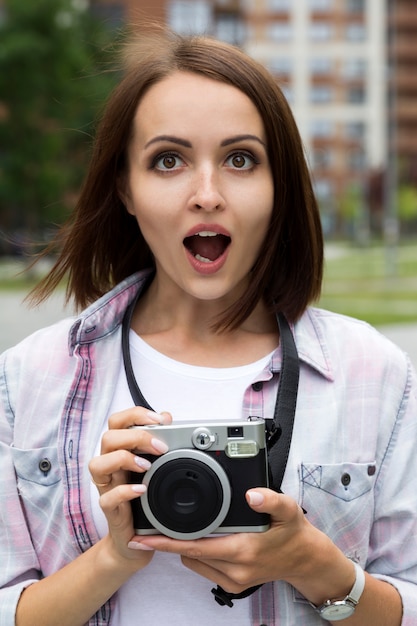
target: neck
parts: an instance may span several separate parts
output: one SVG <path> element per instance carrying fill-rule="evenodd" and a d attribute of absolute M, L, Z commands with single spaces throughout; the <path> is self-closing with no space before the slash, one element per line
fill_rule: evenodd
<path fill-rule="evenodd" d="M 156 294 L 152 284 L 145 295 L 138 302 L 132 320 L 132 329 L 153 347 L 162 353 L 177 360 L 195 365 L 201 365 L 211 367 L 231 367 L 245 364 L 258 360 L 277 347 L 279 340 L 277 323 L 274 315 L 269 312 L 263 302 L 259 303 L 244 323 L 237 329 L 220 333 L 213 330 L 213 324 L 217 316 L 225 310 L 225 302 L 205 301 L 185 298 L 178 300 Z"/>

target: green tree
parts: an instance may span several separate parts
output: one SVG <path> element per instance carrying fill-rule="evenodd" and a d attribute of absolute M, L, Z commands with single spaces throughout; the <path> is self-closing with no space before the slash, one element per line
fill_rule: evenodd
<path fill-rule="evenodd" d="M 4 233 L 21 229 L 29 233 L 38 232 L 52 223 L 61 222 L 73 204 L 82 178 L 88 156 L 93 122 L 114 81 L 114 72 L 110 72 L 108 50 L 114 34 L 102 24 L 92 18 L 85 0 L 5 0 L 5 18 L 0 28 L 0 230 Z"/>
<path fill-rule="evenodd" d="M 398 190 L 397 200 L 398 206 L 398 213 L 401 220 L 405 222 L 410 222 L 417 219 L 417 187 L 410 185 L 401 185 Z"/>

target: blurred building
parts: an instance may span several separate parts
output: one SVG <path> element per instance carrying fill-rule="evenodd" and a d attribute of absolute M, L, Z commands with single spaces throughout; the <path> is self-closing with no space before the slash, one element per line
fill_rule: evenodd
<path fill-rule="evenodd" d="M 338 217 L 342 212 L 357 223 L 368 217 L 360 214 L 360 207 L 365 204 L 369 182 L 368 172 L 382 169 L 386 156 L 386 57 L 385 16 L 384 3 L 378 0 L 255 0 L 246 4 L 245 14 L 247 27 L 246 50 L 261 61 L 276 75 L 291 105 L 305 144 L 307 156 L 314 175 L 317 196 L 320 200 L 325 228 L 332 230 L 337 227 Z"/>
<path fill-rule="evenodd" d="M 392 145 L 391 143 L 392 155 L 398 161 L 392 165 L 397 168 L 397 175 L 400 181 L 417 183 L 417 13 L 415 0 L 390 0 L 388 4 L 388 37 L 390 76 L 389 85 L 390 108 L 389 117 Z"/>
<path fill-rule="evenodd" d="M 325 229 L 337 230 L 340 216 L 348 216 L 356 222 L 370 222 L 367 207 L 381 220 L 385 189 L 388 181 L 391 191 L 399 182 L 417 184 L 417 0 L 90 0 L 88 4 L 95 14 L 116 28 L 126 22 L 135 24 L 147 20 L 165 23 L 180 33 L 208 33 L 226 41 L 237 44 L 268 67 L 276 77 L 290 103 L 301 132 L 321 207 Z"/>

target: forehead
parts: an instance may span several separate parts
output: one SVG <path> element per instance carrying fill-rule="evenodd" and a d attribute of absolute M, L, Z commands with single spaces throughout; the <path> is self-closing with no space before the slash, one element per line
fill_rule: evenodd
<path fill-rule="evenodd" d="M 199 131 L 221 132 L 228 134 L 247 132 L 256 133 L 265 140 L 265 133 L 262 119 L 255 105 L 246 94 L 236 87 L 195 73 L 178 71 L 150 87 L 141 100 L 137 108 L 134 121 L 135 135 L 147 136 L 156 132 L 177 134 Z"/>

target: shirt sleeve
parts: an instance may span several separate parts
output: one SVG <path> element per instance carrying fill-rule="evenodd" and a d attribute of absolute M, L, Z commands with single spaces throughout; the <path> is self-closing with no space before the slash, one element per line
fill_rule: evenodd
<path fill-rule="evenodd" d="M 393 585 L 400 593 L 403 605 L 403 615 L 402 626 L 415 626 L 417 622 L 417 465 L 417 377 L 413 368 L 409 363 L 407 381 L 390 441 L 385 453 L 384 458 L 376 484 L 376 502 L 367 569 L 372 575 Z"/>
<path fill-rule="evenodd" d="M 9 402 L 5 370 L 6 352 L 0 360 L 0 472 L 0 565 L 0 626 L 14 626 L 16 607 L 22 592 L 25 588 L 40 579 L 39 564 L 32 543 L 23 508 L 20 501 L 12 455 L 13 433 L 13 412 Z"/>

